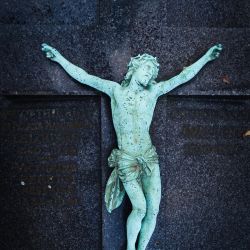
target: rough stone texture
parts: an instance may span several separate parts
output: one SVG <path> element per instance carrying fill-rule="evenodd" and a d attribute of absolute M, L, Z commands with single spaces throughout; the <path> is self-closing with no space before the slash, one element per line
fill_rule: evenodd
<path fill-rule="evenodd" d="M 0 62 L 1 76 L 0 89 L 2 94 L 97 94 L 91 88 L 78 84 L 66 74 L 60 66 L 47 60 L 40 50 L 41 43 L 46 42 L 59 50 L 65 57 L 91 74 L 99 76 L 103 78 L 121 82 L 127 70 L 126 66 L 131 56 L 146 52 L 158 57 L 161 66 L 159 80 L 166 80 L 180 72 L 182 68 L 191 64 L 206 52 L 209 47 L 219 42 L 225 46 L 220 58 L 203 69 L 198 76 L 183 88 L 175 91 L 170 95 L 249 95 L 249 43 L 249 21 L 248 14 L 249 5 L 246 0 L 241 4 L 230 2 L 206 1 L 201 3 L 195 0 L 192 4 L 179 1 L 180 6 L 173 1 L 166 3 L 162 1 L 140 1 L 136 3 L 132 1 L 119 1 L 111 2 L 107 1 L 100 1 L 100 16 L 98 25 L 86 27 L 79 22 L 70 22 L 71 25 L 39 25 L 41 22 L 29 22 L 24 25 L 18 25 L 14 22 L 5 21 L 0 27 L 1 31 L 0 39 L 1 43 L 0 57 L 5 59 Z M 171 17 L 176 15 L 179 21 Z M 172 7 L 173 11 L 166 11 Z M 76 20 L 80 18 L 76 13 Z"/>
<path fill-rule="evenodd" d="M 149 53 L 157 57 L 161 65 L 158 80 L 164 80 L 173 76 L 200 57 L 213 44 L 219 42 L 225 46 L 219 59 L 206 66 L 190 83 L 175 90 L 160 99 L 156 109 L 151 131 L 160 159 L 163 193 L 157 226 L 147 250 L 184 249 L 248 249 L 250 245 L 249 235 L 250 219 L 248 213 L 250 206 L 248 169 L 249 165 L 249 137 L 242 138 L 243 133 L 250 129 L 249 36 L 249 1 L 221 1 L 213 0 L 200 1 L 112 0 L 67 2 L 59 1 L 10 1 L 4 0 L 0 12 L 0 91 L 2 95 L 38 95 L 38 97 L 10 97 L 1 99 L 1 180 L 0 184 L 2 209 L 0 249 L 87 249 L 124 250 L 126 245 L 125 224 L 131 207 L 127 197 L 119 209 L 115 210 L 111 215 L 107 213 L 104 202 L 104 189 L 111 170 L 107 166 L 107 158 L 116 143 L 108 97 L 95 97 L 101 94 L 87 86 L 82 86 L 72 79 L 56 64 L 46 59 L 40 50 L 40 44 L 46 42 L 59 50 L 65 57 L 91 74 L 119 82 L 123 79 L 129 59 L 139 53 Z M 45 95 L 67 95 L 67 97 L 58 97 Z M 48 158 L 52 153 L 56 158 Z M 54 189 L 53 184 L 58 185 L 58 189 Z M 52 148 L 56 142 L 58 146 Z"/>
<path fill-rule="evenodd" d="M 1 151 L 1 209 L 2 209 L 0 226 L 1 230 L 0 249 L 83 249 L 83 245 L 88 249 L 101 249 L 101 242 L 102 218 L 101 213 L 101 180 L 100 157 L 100 123 L 99 101 L 97 97 L 74 98 L 74 100 L 67 98 L 33 98 L 29 97 L 17 98 L 6 99 L 1 106 L 1 140 L 2 144 Z"/>
<path fill-rule="evenodd" d="M 140 0 L 135 3 L 130 1 L 134 8 L 134 15 L 137 19 L 146 21 L 148 24 L 153 21 L 157 21 L 159 26 L 178 27 L 219 27 L 223 28 L 236 27 L 238 28 L 243 27 L 250 27 L 249 21 L 250 15 L 250 7 L 248 2 L 244 0 L 242 1 L 234 1 L 230 0 L 228 1 L 206 0 L 202 1 L 196 0 L 189 1 L 181 0 L 170 0 L 166 1 L 162 0 L 158 0 L 146 1 Z"/>
<path fill-rule="evenodd" d="M 248 249 L 250 244 L 248 232 L 249 228 L 250 217 L 248 212 L 250 208 L 249 197 L 250 180 L 248 175 L 250 160 L 250 140 L 242 135 L 249 129 L 250 113 L 250 104 L 249 99 L 231 98 L 224 99 L 218 98 L 173 98 L 162 97 L 158 104 L 151 130 L 153 138 L 159 152 L 163 190 L 162 200 L 158 222 L 157 230 L 151 241 L 149 249 Z M 155 245 L 159 240 L 159 248 Z"/>
<path fill-rule="evenodd" d="M 87 0 L 81 1 L 80 0 L 72 2 L 73 1 L 57 0 L 50 1 L 48 0 L 28 0 L 21 2 L 17 0 L 7 1 L 9 0 L 4 0 L 1 2 L 0 17 L 0 24 L 51 24 L 55 25 L 62 24 L 76 24 L 87 25 L 96 24 L 98 17 L 98 1 L 94 0 L 88 1 Z"/>
<path fill-rule="evenodd" d="M 223 44 L 224 49 L 218 59 L 206 65 L 198 74 L 198 75 L 186 84 L 170 93 L 170 95 L 250 95 L 250 84 L 249 80 L 250 76 L 249 70 L 250 66 L 249 61 L 249 47 L 246 42 L 250 37 L 245 29 L 192 28 L 175 28 L 161 27 L 161 35 L 157 35 L 155 30 L 151 30 L 147 31 L 147 27 L 139 25 L 134 27 L 134 31 L 137 36 L 133 36 L 133 50 L 135 54 L 145 51 L 158 57 L 161 66 L 160 69 L 159 80 L 166 80 L 176 75 L 182 71 L 183 67 L 189 66 L 197 60 L 214 44 L 219 42 Z M 228 79 L 227 83 L 223 82 L 223 79 Z"/>
<path fill-rule="evenodd" d="M 147 20 L 149 22 L 156 20 L 167 26 L 182 27 L 249 27 L 250 8 L 247 0 L 239 1 L 228 1 L 206 0 L 202 2 L 198 0 L 188 1 L 180 0 L 176 1 L 172 0 L 167 1 L 161 0 L 140 0 L 136 1 L 128 0 L 120 0 L 82 1 L 78 0 L 73 2 L 72 1 L 56 0 L 52 1 L 44 0 L 28 0 L 21 3 L 17 0 L 7 1 L 9 0 L 3 0 L 0 12 L 0 23 L 3 24 L 73 24 L 86 25 L 95 24 L 101 15 L 101 23 L 112 21 L 116 23 L 128 23 L 134 18 Z"/>
<path fill-rule="evenodd" d="M 193 63 L 200 57 L 214 44 L 219 41 L 224 45 L 224 50 L 219 59 L 210 63 L 193 79 L 183 87 L 170 93 L 177 95 L 250 95 L 249 70 L 249 47 L 246 42 L 249 38 L 249 32 L 244 29 L 188 28 L 175 28 L 161 27 L 162 32 L 150 29 L 146 34 L 147 27 L 142 28 L 139 24 L 123 38 L 120 34 L 118 38 L 121 43 L 111 41 L 112 37 L 108 37 L 106 33 L 97 29 L 91 32 L 78 26 L 71 26 L 71 28 L 64 26 L 57 27 L 53 26 L 36 26 L 36 30 L 30 31 L 28 26 L 17 26 L 14 34 L 12 30 L 13 26 L 3 25 L 1 39 L 3 46 L 0 53 L 2 58 L 6 58 L 1 63 L 1 93 L 6 94 L 81 94 L 93 94 L 98 92 L 87 86 L 83 86 L 74 80 L 57 64 L 46 59 L 40 48 L 41 42 L 47 42 L 56 48 L 69 60 L 80 67 L 84 68 L 89 73 L 103 78 L 121 82 L 126 71 L 129 58 L 140 53 L 149 53 L 158 57 L 161 66 L 158 81 L 166 80 L 181 72 L 182 68 Z M 222 80 L 228 78 L 228 83 Z"/>
<path fill-rule="evenodd" d="M 71 29 L 67 26 L 35 26 L 23 25 L 4 25 L 2 28 L 1 38 L 3 49 L 3 58 L 7 58 L 1 64 L 1 91 L 5 94 L 9 93 L 16 94 L 58 94 L 62 93 L 69 94 L 76 92 L 85 94 L 89 92 L 93 94 L 93 90 L 87 87 L 83 87 L 68 76 L 60 66 L 48 60 L 41 51 L 41 43 L 47 42 L 62 52 L 64 56 L 74 63 L 86 69 L 90 68 L 88 63 L 91 56 L 87 51 L 91 51 L 90 41 L 94 39 L 92 35 L 85 31 L 81 32 L 82 28 L 79 26 L 71 26 Z M 88 40 L 84 43 L 83 39 Z M 15 28 L 15 32 L 11 29 Z M 10 43 L 7 41 L 13 41 Z M 69 56 L 75 54 L 74 56 Z M 89 45 L 87 46 L 88 41 Z"/>

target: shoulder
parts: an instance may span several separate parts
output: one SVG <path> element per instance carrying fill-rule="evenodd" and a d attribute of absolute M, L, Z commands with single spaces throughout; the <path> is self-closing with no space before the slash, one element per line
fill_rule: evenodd
<path fill-rule="evenodd" d="M 154 81 L 154 82 L 149 85 L 149 91 L 153 96 L 157 97 L 159 95 L 160 87 L 160 83 L 158 83 Z"/>
<path fill-rule="evenodd" d="M 120 95 L 124 88 L 125 87 L 122 87 L 118 82 L 115 88 L 114 87 L 113 96 L 115 97 L 119 95 Z"/>

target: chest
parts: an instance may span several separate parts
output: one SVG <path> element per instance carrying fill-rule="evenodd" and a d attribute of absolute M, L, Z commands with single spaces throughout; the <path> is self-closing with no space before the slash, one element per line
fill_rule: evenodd
<path fill-rule="evenodd" d="M 121 112 L 132 112 L 147 113 L 153 109 L 154 109 L 155 104 L 156 100 L 155 101 L 151 93 L 147 90 L 136 93 L 134 91 L 126 90 L 119 90 L 121 91 L 116 91 L 114 94 L 114 100 L 113 102 L 114 108 L 118 109 Z"/>

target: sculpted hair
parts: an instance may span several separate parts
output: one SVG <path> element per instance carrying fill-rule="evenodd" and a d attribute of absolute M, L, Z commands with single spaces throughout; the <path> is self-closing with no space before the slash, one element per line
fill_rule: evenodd
<path fill-rule="evenodd" d="M 154 84 L 155 83 L 154 79 L 157 77 L 159 69 L 159 63 L 157 62 L 157 58 L 145 53 L 146 54 L 140 55 L 140 54 L 135 57 L 132 57 L 128 65 L 128 70 L 125 76 L 123 82 L 122 80 L 121 86 L 125 87 L 129 85 L 131 79 L 134 72 L 144 63 L 149 61 L 153 63 L 155 67 L 154 68 L 154 73 L 150 82 L 150 84 Z"/>

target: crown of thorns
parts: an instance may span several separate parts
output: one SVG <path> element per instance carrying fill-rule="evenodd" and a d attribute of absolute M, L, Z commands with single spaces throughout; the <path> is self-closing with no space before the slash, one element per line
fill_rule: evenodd
<path fill-rule="evenodd" d="M 132 57 L 128 65 L 128 71 L 126 74 L 122 83 L 122 86 L 127 86 L 129 83 L 131 79 L 134 72 L 144 63 L 149 61 L 152 62 L 155 67 L 154 68 L 154 72 L 152 78 L 153 80 L 157 77 L 159 69 L 159 63 L 157 62 L 157 58 L 145 53 L 145 54 L 140 55 L 140 54 L 134 57 Z"/>

